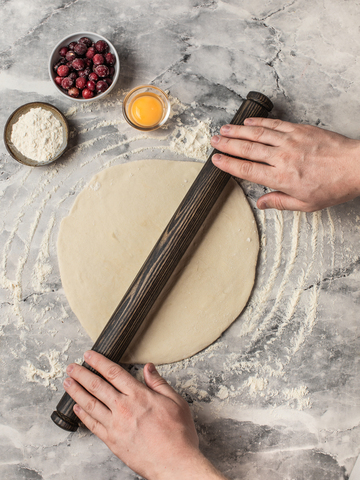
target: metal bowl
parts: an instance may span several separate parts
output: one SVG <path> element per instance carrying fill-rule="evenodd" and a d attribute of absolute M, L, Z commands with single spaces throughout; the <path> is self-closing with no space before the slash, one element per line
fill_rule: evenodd
<path fill-rule="evenodd" d="M 81 103 L 89 103 L 104 98 L 114 87 L 118 79 L 120 72 L 120 62 L 119 57 L 115 48 L 111 42 L 103 36 L 90 32 L 78 32 L 63 38 L 54 48 L 50 56 L 48 65 L 49 75 L 52 82 L 57 91 L 64 97 L 69 100 Z M 109 46 L 110 52 L 115 56 L 116 60 L 114 67 L 115 71 L 111 84 L 106 91 L 89 99 L 85 99 L 81 97 L 75 98 L 68 95 L 55 83 L 56 74 L 54 71 L 53 66 L 62 58 L 59 53 L 59 50 L 63 47 L 67 47 L 72 42 L 77 42 L 82 37 L 87 37 L 93 41 L 104 40 Z"/>
<path fill-rule="evenodd" d="M 67 148 L 69 136 L 69 129 L 67 121 L 65 117 L 57 108 L 50 104 L 39 102 L 33 102 L 21 106 L 12 113 L 5 124 L 4 133 L 4 142 L 8 152 L 17 161 L 22 164 L 33 167 L 47 165 L 53 162 L 61 157 Z M 46 161 L 37 161 L 29 158 L 22 154 L 14 145 L 11 140 L 12 127 L 17 122 L 20 117 L 30 111 L 30 109 L 40 107 L 49 111 L 60 121 L 63 131 L 63 142 L 59 150 L 57 151 L 55 156 Z"/>

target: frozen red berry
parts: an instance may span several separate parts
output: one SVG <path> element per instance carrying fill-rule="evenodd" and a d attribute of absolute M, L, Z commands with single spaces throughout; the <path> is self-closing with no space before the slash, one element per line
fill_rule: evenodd
<path fill-rule="evenodd" d="M 76 57 L 76 56 L 75 52 L 74 52 L 70 50 L 66 53 L 65 59 L 69 62 L 73 61 Z"/>
<path fill-rule="evenodd" d="M 63 78 L 61 83 L 61 87 L 66 90 L 70 89 L 74 84 L 74 82 L 71 78 L 67 77 Z"/>
<path fill-rule="evenodd" d="M 112 66 L 115 64 L 116 60 L 115 56 L 111 53 L 109 51 L 105 56 L 105 60 L 107 65 Z"/>
<path fill-rule="evenodd" d="M 109 86 L 112 84 L 112 79 L 109 77 L 105 78 L 104 81 L 106 81 Z"/>
<path fill-rule="evenodd" d="M 99 80 L 96 84 L 96 89 L 98 93 L 102 93 L 108 89 L 108 85 L 106 81 L 102 80 Z"/>
<path fill-rule="evenodd" d="M 82 77 L 78 77 L 76 80 L 76 87 L 81 90 L 83 90 L 85 87 L 87 83 L 87 82 L 86 78 Z"/>
<path fill-rule="evenodd" d="M 82 43 L 86 45 L 88 47 L 90 47 L 92 45 L 92 41 L 87 37 L 81 37 L 78 42 L 78 43 Z"/>
<path fill-rule="evenodd" d="M 82 96 L 84 99 L 88 99 L 93 97 L 94 95 L 94 93 L 90 90 L 86 88 L 82 91 Z"/>
<path fill-rule="evenodd" d="M 76 80 L 78 76 L 76 72 L 72 71 L 74 72 L 72 72 L 68 75 L 69 77 L 70 78 L 75 81 Z"/>
<path fill-rule="evenodd" d="M 65 57 L 67 52 L 68 52 L 68 48 L 66 47 L 62 47 L 61 49 L 60 47 L 59 54 L 61 57 Z"/>
<path fill-rule="evenodd" d="M 77 42 L 71 42 L 68 46 L 69 50 L 74 50 L 74 48 Z"/>
<path fill-rule="evenodd" d="M 80 93 L 78 88 L 74 87 L 73 87 L 68 90 L 68 95 L 75 98 L 79 96 Z"/>
<path fill-rule="evenodd" d="M 98 76 L 95 72 L 91 72 L 88 77 L 89 79 L 90 80 L 96 82 L 98 81 Z"/>
<path fill-rule="evenodd" d="M 54 80 L 57 85 L 61 86 L 61 83 L 63 79 L 63 77 L 57 76 Z"/>
<path fill-rule="evenodd" d="M 104 64 L 105 60 L 103 55 L 101 54 L 95 54 L 92 60 L 94 65 L 100 65 Z"/>
<path fill-rule="evenodd" d="M 96 53 L 96 51 L 94 47 L 89 47 L 85 55 L 86 55 L 87 58 L 92 59 Z"/>
<path fill-rule="evenodd" d="M 77 55 L 82 56 L 84 56 L 87 50 L 87 46 L 85 44 L 81 43 L 77 43 L 74 47 L 74 51 Z"/>
<path fill-rule="evenodd" d="M 107 77 L 109 74 L 109 68 L 105 65 L 97 65 L 95 69 L 95 73 L 100 77 Z"/>
<path fill-rule="evenodd" d="M 73 68 L 76 70 L 84 70 L 85 66 L 85 63 L 83 59 L 79 58 L 75 58 L 72 63 Z"/>
<path fill-rule="evenodd" d="M 59 76 L 64 77 L 68 76 L 68 75 L 70 71 L 69 67 L 66 65 L 60 65 L 57 70 L 58 77 Z"/>
<path fill-rule="evenodd" d="M 86 85 L 87 89 L 92 90 L 90 91 L 95 91 L 96 87 L 96 83 L 93 81 L 89 80 Z"/>
<path fill-rule="evenodd" d="M 95 43 L 95 47 L 96 51 L 100 53 L 104 53 L 108 51 L 109 50 L 109 46 L 108 46 L 107 42 L 103 41 L 104 40 L 100 40 Z"/>

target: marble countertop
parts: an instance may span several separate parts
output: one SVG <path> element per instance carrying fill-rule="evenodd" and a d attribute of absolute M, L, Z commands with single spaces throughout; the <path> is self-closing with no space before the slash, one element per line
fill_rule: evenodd
<path fill-rule="evenodd" d="M 69 307 L 61 285 L 55 244 L 61 219 L 66 216 L 76 196 L 95 173 L 110 165 L 146 158 L 203 160 L 197 147 L 231 117 L 249 91 L 258 90 L 270 97 L 274 104 L 273 115 L 286 120 L 313 124 L 359 139 L 359 107 L 360 7 L 358 2 L 331 0 L 316 2 L 305 0 L 210 0 L 162 1 L 134 0 L 91 2 L 80 0 L 20 1 L 0 1 L 0 50 L 1 126 L 16 107 L 31 101 L 48 101 L 66 114 L 71 130 L 70 149 L 60 161 L 47 167 L 31 168 L 17 164 L 0 144 L 0 284 L 1 288 L 0 345 L 0 475 L 3 480 L 130 479 L 138 478 L 95 437 L 85 430 L 69 434 L 54 425 L 49 417 L 61 397 L 65 366 L 93 345 Z M 160 371 L 191 404 L 203 451 L 229 479 L 274 480 L 347 480 L 360 450 L 359 327 L 360 282 L 359 263 L 360 200 L 312 214 L 255 210 L 255 203 L 264 187 L 242 182 L 258 223 L 262 245 L 255 287 L 247 309 L 214 345 L 189 360 L 160 367 Z M 91 31 L 107 37 L 115 46 L 121 59 L 121 74 L 115 89 L 103 101 L 81 106 L 60 96 L 48 79 L 47 61 L 53 47 L 63 36 L 80 31 Z M 122 120 L 121 103 L 130 87 L 150 82 L 170 92 L 174 115 L 167 128 L 147 135 L 134 131 Z M 193 135 L 192 148 L 184 144 L 184 131 Z M 140 375 L 141 368 L 133 367 L 133 375 Z"/>

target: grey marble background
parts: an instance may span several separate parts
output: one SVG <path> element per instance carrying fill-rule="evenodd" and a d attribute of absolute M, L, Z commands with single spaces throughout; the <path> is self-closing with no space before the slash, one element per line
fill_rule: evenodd
<path fill-rule="evenodd" d="M 275 106 L 273 115 L 292 121 L 314 124 L 359 139 L 360 75 L 360 4 L 353 0 L 223 0 L 148 1 L 136 0 L 89 2 L 82 0 L 0 0 L 0 122 L 3 127 L 12 110 L 25 103 L 38 100 L 51 103 L 67 114 L 72 134 L 69 152 L 55 165 L 32 169 L 17 164 L 0 144 L 0 253 L 1 257 L 0 374 L 0 478 L 5 480 L 130 479 L 139 478 L 120 462 L 98 439 L 84 430 L 69 434 L 54 426 L 49 417 L 61 396 L 65 366 L 79 357 L 92 344 L 67 305 L 57 266 L 56 241 L 60 220 L 68 213 L 74 199 L 91 177 L 105 166 L 145 158 L 184 159 L 171 148 L 179 124 L 190 129 L 211 118 L 211 132 L 229 120 L 249 90 L 259 90 L 271 98 Z M 161 372 L 190 403 L 201 440 L 201 449 L 229 479 L 274 480 L 330 480 L 347 479 L 360 451 L 359 352 L 360 255 L 359 251 L 360 199 L 316 214 L 258 212 L 254 204 L 264 188 L 244 182 L 243 186 L 257 218 L 262 241 L 256 285 L 247 309 L 213 346 L 189 360 L 160 368 Z M 48 79 L 47 60 L 54 45 L 65 35 L 80 31 L 92 31 L 108 37 L 116 47 L 121 59 L 121 75 L 115 90 L 103 101 L 81 108 L 60 97 Z M 166 90 L 183 104 L 165 130 L 141 137 L 122 121 L 121 104 L 125 92 L 139 83 L 153 83 Z M 133 366 L 133 374 L 141 376 L 141 367 Z"/>

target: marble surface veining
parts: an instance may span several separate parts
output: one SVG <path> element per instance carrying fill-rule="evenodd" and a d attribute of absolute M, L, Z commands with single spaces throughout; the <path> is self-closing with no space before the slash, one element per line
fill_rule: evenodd
<path fill-rule="evenodd" d="M 249 90 L 259 90 L 271 98 L 275 106 L 272 114 L 286 120 L 313 124 L 359 139 L 360 75 L 360 3 L 353 0 L 183 0 L 134 0 L 91 2 L 80 0 L 0 0 L 0 121 L 2 128 L 15 107 L 34 100 L 52 103 L 67 115 L 71 131 L 70 149 L 60 161 L 45 168 L 28 168 L 17 164 L 0 144 L 0 276 L 1 294 L 0 303 L 0 478 L 6 480 L 120 479 L 127 480 L 138 478 L 95 437 L 85 430 L 70 434 L 54 426 L 49 417 L 61 396 L 65 365 L 79 358 L 92 344 L 69 307 L 61 285 L 55 244 L 61 219 L 66 216 L 75 198 L 93 175 L 107 166 L 147 158 L 201 160 L 181 143 L 181 131 L 205 132 L 205 140 L 231 117 Z M 262 245 L 255 287 L 247 309 L 214 345 L 189 360 L 160 367 L 160 372 L 190 404 L 201 440 L 201 449 L 229 479 L 274 480 L 347 480 L 360 449 L 359 352 L 360 255 L 359 251 L 360 199 L 313 214 L 269 211 L 258 212 L 254 203 L 266 188 L 242 182 L 258 223 Z M 121 75 L 115 89 L 105 100 L 82 107 L 60 97 L 48 79 L 47 60 L 54 45 L 65 35 L 81 31 L 92 31 L 107 37 L 116 47 L 121 60 Z M 175 113 L 167 128 L 148 135 L 133 131 L 123 120 L 120 107 L 126 91 L 140 83 L 152 83 L 170 92 Z M 141 367 L 133 366 L 132 373 L 140 378 Z"/>

